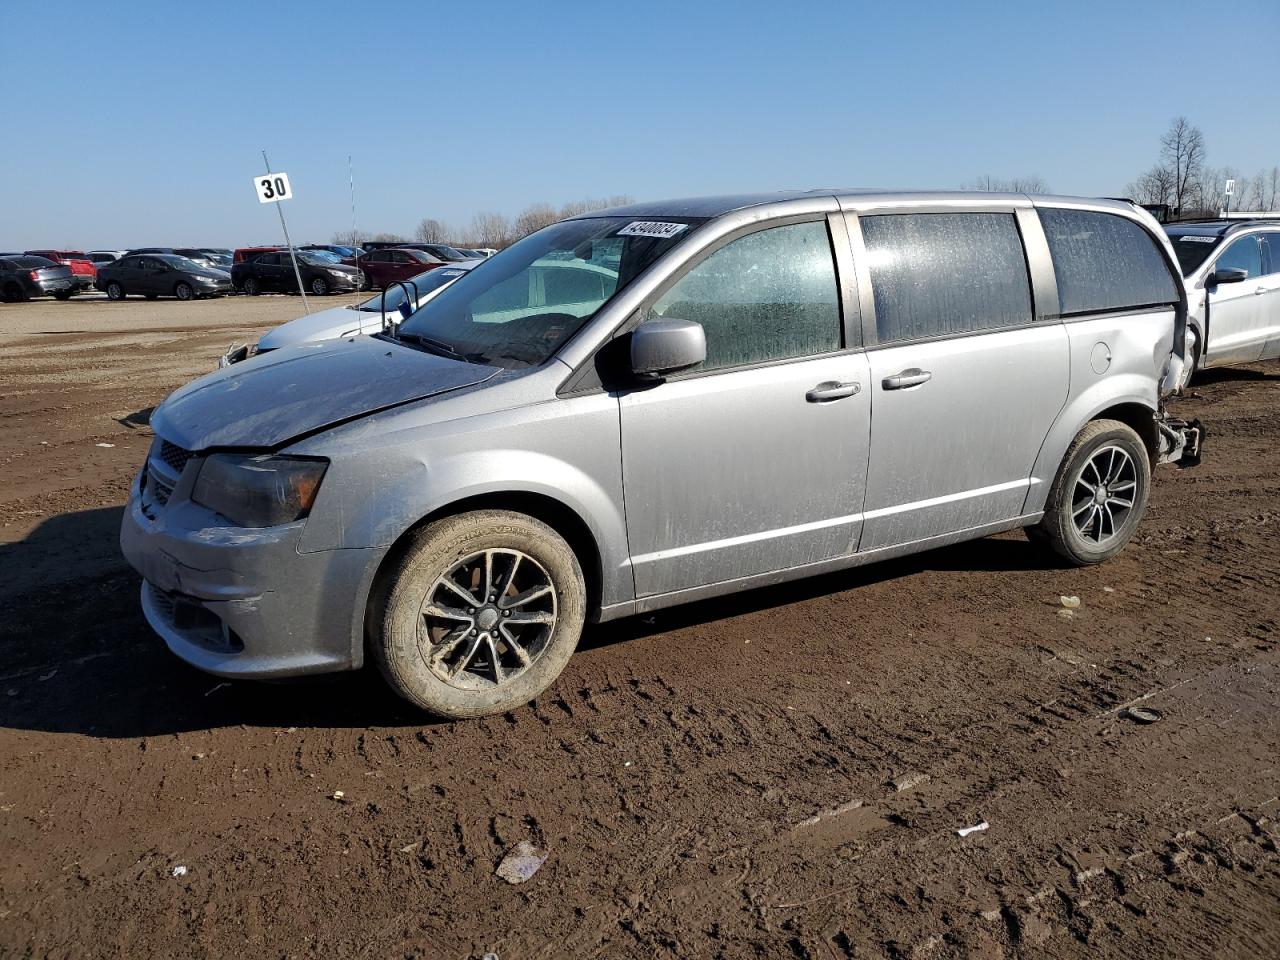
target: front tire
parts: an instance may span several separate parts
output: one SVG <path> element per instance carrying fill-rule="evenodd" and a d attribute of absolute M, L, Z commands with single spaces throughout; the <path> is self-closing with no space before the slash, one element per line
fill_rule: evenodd
<path fill-rule="evenodd" d="M 449 718 L 469 718 L 502 713 L 524 704 L 546 689 L 562 672 L 578 642 L 586 614 L 586 590 L 580 565 L 570 546 L 551 527 L 526 515 L 500 510 L 481 510 L 438 520 L 417 531 L 404 555 L 391 571 L 381 610 L 375 614 L 370 640 L 371 654 L 392 689 L 423 710 Z"/>
<path fill-rule="evenodd" d="M 125 293 L 124 289 L 120 283 L 115 281 L 109 281 L 105 291 L 109 300 L 116 301 L 121 301 L 125 299 Z"/>
<path fill-rule="evenodd" d="M 324 278 L 318 277 L 314 277 L 310 284 L 310 291 L 313 295 L 320 296 L 326 296 L 329 292 L 329 284 Z"/>
<path fill-rule="evenodd" d="M 176 298 L 182 301 L 188 301 L 194 298 L 194 290 L 190 284 L 184 281 L 176 284 L 174 290 L 174 294 Z"/>
<path fill-rule="evenodd" d="M 1119 421 L 1102 419 L 1089 423 L 1071 444 L 1050 490 L 1042 522 L 1030 532 L 1033 540 L 1040 540 L 1073 565 L 1089 565 L 1102 562 L 1118 554 L 1131 539 L 1147 507 L 1151 474 L 1150 457 L 1140 437 L 1131 427 Z"/>

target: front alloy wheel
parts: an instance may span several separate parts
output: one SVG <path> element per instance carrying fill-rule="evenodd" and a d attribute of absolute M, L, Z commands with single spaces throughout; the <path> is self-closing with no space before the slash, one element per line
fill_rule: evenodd
<path fill-rule="evenodd" d="M 416 532 L 382 579 L 379 589 L 380 607 L 369 627 L 370 654 L 393 689 L 416 706 L 445 717 L 462 718 L 501 713 L 524 704 L 547 688 L 563 670 L 576 646 L 585 619 L 586 593 L 582 571 L 573 550 L 553 528 L 529 516 L 504 510 L 481 510 L 436 520 Z"/>
<path fill-rule="evenodd" d="M 549 574 L 535 559 L 516 549 L 492 549 L 464 558 L 436 581 L 423 602 L 418 648 L 430 669 L 443 681 L 463 690 L 511 682 L 536 662 L 553 633 L 557 619 L 555 592 Z"/>

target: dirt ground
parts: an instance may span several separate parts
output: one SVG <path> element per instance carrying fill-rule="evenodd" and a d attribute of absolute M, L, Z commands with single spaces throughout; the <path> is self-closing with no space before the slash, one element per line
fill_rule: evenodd
<path fill-rule="evenodd" d="M 1177 408 L 1209 426 L 1206 461 L 1196 469 L 1159 468 L 1152 506 L 1135 542 L 1115 562 L 1084 570 L 1058 568 L 1017 534 L 593 629 L 558 683 L 533 705 L 499 718 L 454 724 L 423 722 L 367 673 L 288 685 L 225 684 L 182 665 L 149 631 L 138 610 L 138 579 L 118 556 L 116 536 L 128 485 L 148 446 L 147 411 L 177 385 L 211 368 L 224 347 L 301 313 L 296 298 L 268 297 L 193 303 L 83 300 L 0 306 L 0 955 L 23 956 L 546 958 L 1280 957 L 1280 365 L 1261 365 L 1208 375 Z M 514 887 L 493 874 L 506 849 L 527 838 L 550 852 L 540 873 Z M 1123 709 L 1138 700 L 1163 718 L 1143 725 Z M 1082 598 L 1075 616 L 1060 616 L 1060 594 Z"/>

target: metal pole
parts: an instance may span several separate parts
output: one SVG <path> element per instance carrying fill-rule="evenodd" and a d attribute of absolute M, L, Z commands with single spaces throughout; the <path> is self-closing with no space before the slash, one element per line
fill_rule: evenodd
<path fill-rule="evenodd" d="M 309 315 L 309 306 L 293 246 L 291 242 L 283 214 L 282 201 L 277 200 L 276 204 L 287 245 L 304 307 L 304 314 Z M 270 164 L 264 149 L 262 153 L 267 172 L 271 173 Z"/>

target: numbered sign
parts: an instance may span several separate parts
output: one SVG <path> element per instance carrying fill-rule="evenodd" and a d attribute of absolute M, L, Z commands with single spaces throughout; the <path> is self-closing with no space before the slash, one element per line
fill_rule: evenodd
<path fill-rule="evenodd" d="M 261 203 L 268 203 L 291 199 L 293 195 L 288 175 L 282 171 L 277 173 L 263 174 L 254 177 L 254 185 Z"/>
<path fill-rule="evenodd" d="M 1233 179 L 1227 179 L 1225 183 L 1225 196 L 1233 196 L 1235 180 Z"/>

